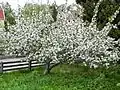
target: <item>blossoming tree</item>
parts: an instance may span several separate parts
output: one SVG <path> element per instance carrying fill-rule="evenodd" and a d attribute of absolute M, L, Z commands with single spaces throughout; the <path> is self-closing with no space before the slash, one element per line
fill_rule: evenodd
<path fill-rule="evenodd" d="M 17 24 L 9 27 L 10 31 L 10 32 L 7 33 L 7 37 L 9 40 L 8 42 L 9 46 L 6 51 L 8 51 L 6 53 L 14 55 L 25 55 L 25 60 L 39 60 L 37 61 L 42 62 L 46 63 L 45 70 L 45 74 L 49 73 L 52 68 L 61 63 L 66 62 L 74 62 L 79 61 L 91 67 L 95 68 L 99 66 L 108 66 L 112 63 L 116 63 L 120 56 L 119 48 L 118 47 L 114 48 L 114 45 L 120 45 L 120 40 L 116 41 L 113 39 L 107 36 L 108 33 L 112 27 L 116 27 L 110 23 L 115 19 L 117 14 L 119 13 L 120 7 L 118 9 L 109 20 L 109 22 L 105 25 L 103 29 L 99 31 L 97 27 L 96 20 L 97 15 L 99 6 L 102 1 L 103 0 L 99 0 L 95 7 L 94 11 L 94 15 L 91 22 L 92 23 L 84 22 L 82 18 L 84 9 L 84 8 L 76 4 L 69 6 L 66 4 L 60 6 L 56 6 L 58 13 L 56 22 L 54 22 L 49 10 L 49 6 L 46 6 L 46 9 L 42 11 L 37 14 L 33 13 L 33 17 L 31 18 L 28 17 L 27 19 L 23 18 L 21 14 L 18 19 L 16 19 Z M 52 61 L 55 64 L 51 64 Z"/>

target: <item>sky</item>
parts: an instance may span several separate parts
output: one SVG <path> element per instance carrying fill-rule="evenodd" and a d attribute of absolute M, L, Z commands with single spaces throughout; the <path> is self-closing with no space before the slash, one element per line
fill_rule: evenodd
<path fill-rule="evenodd" d="M 4 2 L 8 2 L 11 6 L 11 8 L 16 9 L 17 9 L 18 5 L 19 4 L 22 8 L 25 4 L 26 3 L 31 2 L 29 3 L 33 2 L 31 3 L 39 3 L 40 5 L 41 1 L 42 1 L 43 4 L 47 3 L 48 0 L 4 0 L 0 0 L 0 4 L 2 2 L 6 3 Z M 52 2 L 56 1 L 57 6 L 58 5 L 63 4 L 67 1 L 66 0 L 49 0 L 49 3 L 54 3 Z M 75 2 L 75 0 L 68 0 L 68 4 L 76 3 Z"/>

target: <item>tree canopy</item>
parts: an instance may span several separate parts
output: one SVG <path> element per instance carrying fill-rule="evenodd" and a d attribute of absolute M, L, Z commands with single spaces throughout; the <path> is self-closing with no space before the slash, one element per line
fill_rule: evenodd
<path fill-rule="evenodd" d="M 116 25 L 112 23 L 115 19 L 119 13 L 120 7 L 116 8 L 116 9 L 112 14 L 108 20 L 108 21 L 100 31 L 98 27 L 97 26 L 97 19 L 99 11 L 99 7 L 101 6 L 103 0 L 99 0 L 94 6 L 93 15 L 90 22 L 86 20 L 85 22 L 83 18 L 84 16 L 84 12 L 85 8 L 84 7 L 77 4 L 75 4 L 68 6 L 64 4 L 58 7 L 56 7 L 58 12 L 56 22 L 53 22 L 54 20 L 51 13 L 49 9 L 49 5 L 44 8 L 44 10 L 38 14 L 39 13 L 32 13 L 32 18 L 24 18 L 22 12 L 20 13 L 20 17 L 15 20 L 20 22 L 15 23 L 17 24 L 9 27 L 10 32 L 8 32 L 7 35 L 4 32 L 3 35 L 5 34 L 8 40 L 8 46 L 10 46 L 6 49 L 6 53 L 12 55 L 18 55 L 16 56 L 22 55 L 26 55 L 25 60 L 38 60 L 39 62 L 43 62 L 46 64 L 45 69 L 45 73 L 49 73 L 52 68 L 61 63 L 65 63 L 65 62 L 69 63 L 73 63 L 77 61 L 81 61 L 84 65 L 88 65 L 89 67 L 94 68 L 102 66 L 106 66 L 107 67 L 112 64 L 116 64 L 120 57 L 119 46 L 120 48 L 120 39 L 116 40 L 115 42 L 113 38 L 108 37 L 108 33 L 112 28 L 116 27 Z M 54 62 L 54 64 L 50 63 Z"/>

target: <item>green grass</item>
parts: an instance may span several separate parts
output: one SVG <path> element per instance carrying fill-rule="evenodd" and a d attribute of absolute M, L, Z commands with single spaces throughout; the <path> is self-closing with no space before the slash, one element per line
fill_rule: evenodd
<path fill-rule="evenodd" d="M 47 75 L 43 75 L 43 70 L 42 68 L 38 68 L 31 71 L 27 71 L 27 70 L 15 72 L 0 74 L 0 90 L 120 90 L 120 66 L 112 67 L 108 69 L 107 70 L 103 68 L 99 69 L 90 69 L 86 67 L 79 65 L 60 65 L 52 70 L 51 74 Z"/>

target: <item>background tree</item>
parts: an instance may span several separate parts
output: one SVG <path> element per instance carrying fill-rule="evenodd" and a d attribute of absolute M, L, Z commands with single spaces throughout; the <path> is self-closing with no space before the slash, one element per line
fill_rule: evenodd
<path fill-rule="evenodd" d="M 5 14 L 5 21 L 4 22 L 5 26 L 4 26 L 6 31 L 9 31 L 8 27 L 9 25 L 13 25 L 16 24 L 15 18 L 15 14 L 11 7 L 9 3 L 8 2 L 4 4 L 2 4 Z"/>
<path fill-rule="evenodd" d="M 99 29 L 100 31 L 104 26 L 109 20 L 109 19 L 113 12 L 115 12 L 115 10 L 119 7 L 120 1 L 118 0 L 104 0 L 101 4 L 99 8 L 99 10 L 97 20 L 97 26 Z M 84 18 L 83 16 L 84 20 L 86 20 L 90 22 L 92 17 L 94 13 L 93 11 L 96 3 L 98 0 L 76 0 L 76 3 L 82 5 L 85 9 L 84 14 L 85 12 Z M 115 29 L 111 30 L 109 34 L 108 35 L 114 38 L 116 38 L 116 41 L 119 37 L 120 39 L 120 25 L 118 25 L 118 23 L 120 20 L 120 14 L 118 14 L 117 17 L 113 22 L 115 24 L 117 24 L 118 29 Z"/>
<path fill-rule="evenodd" d="M 55 22 L 57 18 L 57 14 L 56 5 L 55 4 L 49 5 L 44 4 L 40 5 L 38 4 L 26 3 L 24 7 L 22 9 L 23 16 L 26 18 L 29 17 L 31 18 L 35 12 L 35 15 L 39 15 L 40 13 L 45 12 L 43 13 L 46 14 L 50 11 L 51 14 L 54 20 L 54 22 Z M 45 8 L 49 9 L 47 10 L 47 12 Z M 43 16 L 44 19 L 44 14 Z"/>

